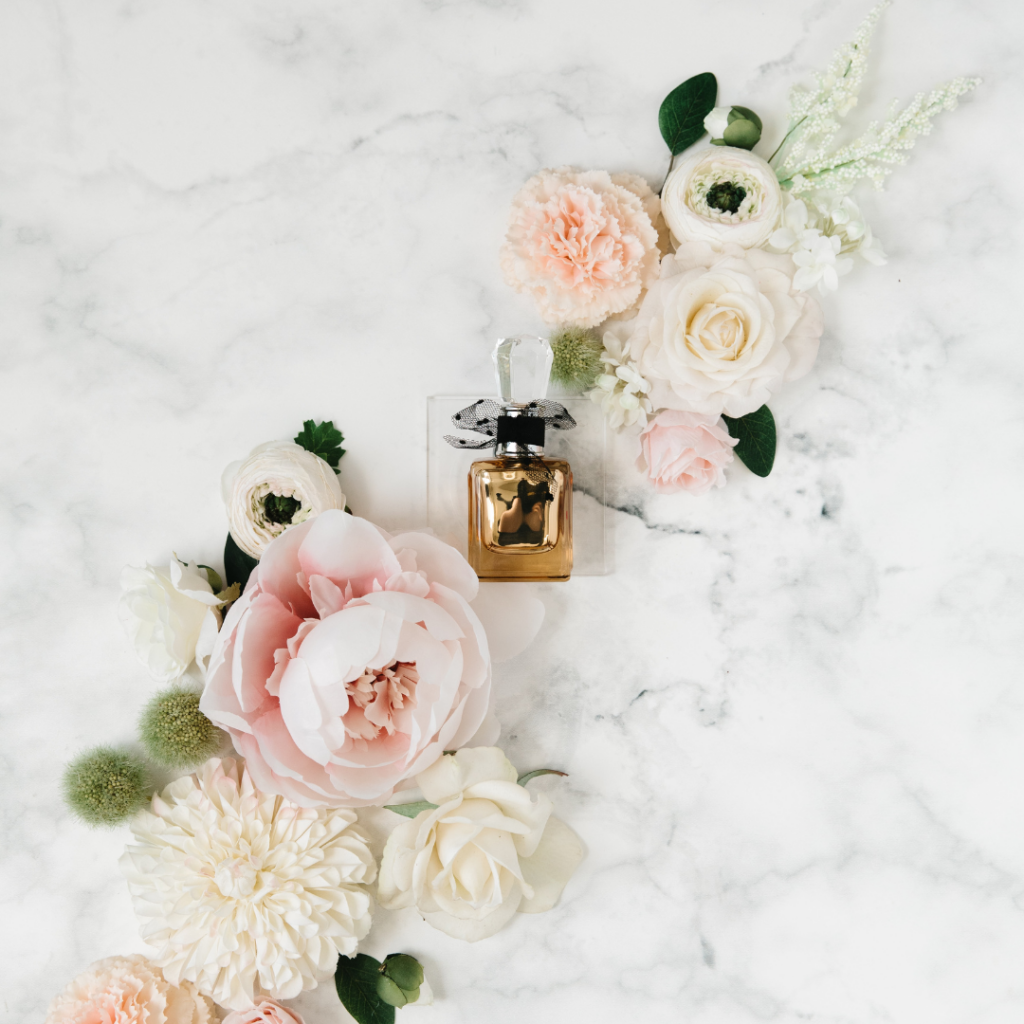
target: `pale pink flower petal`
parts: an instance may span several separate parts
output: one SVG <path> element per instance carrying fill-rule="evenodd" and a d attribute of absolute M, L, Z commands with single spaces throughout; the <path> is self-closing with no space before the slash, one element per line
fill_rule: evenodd
<path fill-rule="evenodd" d="M 649 479 L 659 493 L 671 494 L 687 491 L 698 496 L 725 484 L 724 468 L 734 459 L 732 448 L 739 442 L 731 437 L 719 417 L 670 409 L 663 411 L 650 421 L 640 435 L 641 454 L 638 460 L 638 467 L 647 471 Z"/>

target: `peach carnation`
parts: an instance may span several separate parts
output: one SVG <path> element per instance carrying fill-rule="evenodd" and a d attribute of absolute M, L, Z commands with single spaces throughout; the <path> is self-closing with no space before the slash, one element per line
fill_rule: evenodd
<path fill-rule="evenodd" d="M 635 305 L 646 287 L 657 279 L 659 260 L 657 222 L 660 215 L 660 201 L 643 179 L 631 174 L 610 175 L 604 171 L 580 171 L 567 167 L 543 171 L 528 180 L 513 200 L 507 237 L 501 252 L 501 266 L 507 283 L 516 290 L 531 293 L 545 322 L 595 326 Z"/>
<path fill-rule="evenodd" d="M 72 981 L 51 1003 L 45 1024 L 211 1024 L 217 1020 L 214 1005 L 198 992 L 192 983 L 184 982 L 176 986 L 168 983 L 158 967 L 143 956 L 135 955 L 127 957 L 113 957 L 98 961 Z"/>

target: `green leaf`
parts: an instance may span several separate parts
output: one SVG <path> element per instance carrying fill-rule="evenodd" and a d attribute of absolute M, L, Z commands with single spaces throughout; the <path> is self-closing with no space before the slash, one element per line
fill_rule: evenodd
<path fill-rule="evenodd" d="M 207 577 L 212 589 L 215 594 L 223 590 L 224 586 L 223 582 L 219 574 L 212 567 L 202 564 L 198 564 L 198 568 L 205 570 Z"/>
<path fill-rule="evenodd" d="M 761 477 L 767 477 L 772 469 L 776 450 L 777 438 L 776 426 L 772 413 L 766 405 L 743 417 L 735 418 L 722 415 L 731 436 L 739 440 L 734 450 L 735 454 L 753 473 Z"/>
<path fill-rule="evenodd" d="M 545 775 L 557 775 L 566 778 L 568 773 L 552 769 L 539 769 L 524 774 L 517 779 L 519 785 L 524 786 L 534 778 Z"/>
<path fill-rule="evenodd" d="M 761 131 L 753 122 L 745 119 L 737 119 L 729 124 L 724 131 L 723 140 L 728 146 L 750 150 L 756 145 L 761 136 Z"/>
<path fill-rule="evenodd" d="M 258 564 L 258 560 L 253 558 L 240 548 L 229 533 L 226 540 L 224 554 L 225 573 L 229 587 L 235 583 L 239 583 L 240 589 L 244 590 L 247 581 L 252 571 Z"/>
<path fill-rule="evenodd" d="M 426 801 L 417 801 L 408 803 L 393 805 L 385 805 L 384 808 L 399 814 L 410 818 L 414 818 L 423 811 L 432 809 L 436 809 L 439 805 Z"/>
<path fill-rule="evenodd" d="M 344 439 L 343 434 L 336 428 L 331 420 L 324 421 L 317 425 L 311 420 L 305 420 L 303 426 L 303 430 L 294 438 L 294 442 L 322 459 L 336 471 L 340 459 L 345 453 L 345 449 L 341 448 L 341 443 Z"/>
<path fill-rule="evenodd" d="M 685 81 L 668 94 L 661 105 L 659 112 L 659 129 L 672 154 L 676 155 L 700 139 L 706 133 L 702 122 L 715 106 L 718 88 L 715 76 L 711 73 L 701 73 Z"/>
<path fill-rule="evenodd" d="M 381 1000 L 377 993 L 380 961 L 361 953 L 352 958 L 340 956 L 336 967 L 335 980 L 339 997 L 346 1009 L 359 1024 L 395 1024 L 395 1009 Z"/>

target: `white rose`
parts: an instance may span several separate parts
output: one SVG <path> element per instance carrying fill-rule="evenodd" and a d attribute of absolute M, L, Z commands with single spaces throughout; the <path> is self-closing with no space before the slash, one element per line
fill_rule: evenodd
<path fill-rule="evenodd" d="M 705 118 L 703 122 L 703 127 L 713 139 L 722 139 L 725 131 L 729 124 L 728 120 L 732 107 L 715 107 Z"/>
<path fill-rule="evenodd" d="M 651 399 L 654 409 L 671 408 L 716 415 L 743 416 L 760 408 L 780 384 L 805 375 L 814 363 L 823 326 L 823 314 L 813 298 L 793 288 L 794 265 L 791 257 L 731 246 L 719 250 L 706 243 L 688 243 L 662 261 L 661 278 L 649 291 L 636 320 L 629 347 L 644 376 L 652 382 Z"/>
<path fill-rule="evenodd" d="M 676 245 L 690 241 L 702 241 L 717 245 L 731 243 L 748 248 L 761 247 L 778 225 L 782 203 L 782 193 L 773 170 L 763 159 L 746 150 L 723 146 L 700 149 L 681 162 L 668 177 L 662 191 L 662 212 Z"/>
<path fill-rule="evenodd" d="M 244 461 L 232 463 L 225 469 L 222 480 L 222 492 L 228 515 L 230 533 L 240 548 L 254 558 L 259 559 L 267 545 L 289 527 L 305 521 L 328 509 L 345 509 L 346 501 L 336 473 L 325 461 L 294 442 L 274 441 L 256 447 Z M 293 499 L 283 502 L 275 499 Z"/>
<path fill-rule="evenodd" d="M 415 905 L 428 923 L 454 937 L 473 942 L 496 933 L 517 912 L 535 913 L 552 909 L 583 855 L 579 839 L 569 827 L 551 815 L 551 801 L 542 794 L 534 797 L 516 782 L 517 772 L 497 747 L 477 747 L 444 756 L 415 778 L 426 800 L 440 805 L 395 828 L 384 848 L 377 896 L 382 907 L 393 909 Z"/>
<path fill-rule="evenodd" d="M 220 625 L 219 607 L 222 602 L 214 593 L 206 573 L 195 565 L 182 562 L 173 557 L 167 570 L 147 565 L 143 568 L 128 566 L 123 570 L 121 578 L 122 595 L 119 602 L 119 616 L 140 659 L 155 679 L 165 682 L 176 679 L 184 674 L 194 660 L 204 669 Z"/>

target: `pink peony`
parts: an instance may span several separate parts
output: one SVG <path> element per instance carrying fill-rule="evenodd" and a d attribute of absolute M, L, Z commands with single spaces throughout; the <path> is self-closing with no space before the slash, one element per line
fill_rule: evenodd
<path fill-rule="evenodd" d="M 687 491 L 698 496 L 725 484 L 724 467 L 734 459 L 732 449 L 739 441 L 731 437 L 719 417 L 668 409 L 661 412 L 649 423 L 640 435 L 641 454 L 637 466 L 648 471 L 648 477 L 658 492 L 668 494 Z"/>
<path fill-rule="evenodd" d="M 199 993 L 190 981 L 177 986 L 168 983 L 157 966 L 139 954 L 127 957 L 112 957 L 95 963 L 71 982 L 63 992 L 52 1001 L 45 1024 L 211 1024 L 217 1019 L 213 1003 Z"/>
<path fill-rule="evenodd" d="M 302 806 L 362 806 L 386 802 L 397 783 L 424 770 L 447 749 L 462 747 L 478 732 L 489 709 L 492 645 L 509 657 L 527 644 L 539 626 L 543 607 L 517 590 L 497 592 L 481 587 L 473 570 L 455 549 L 425 532 L 391 536 L 367 521 L 337 510 L 328 510 L 311 520 L 291 528 L 268 545 L 243 594 L 229 611 L 212 653 L 200 709 L 228 732 L 259 789 L 282 795 Z M 494 623 L 490 644 L 480 616 Z"/>
<path fill-rule="evenodd" d="M 596 326 L 612 315 L 628 310 L 639 300 L 642 290 L 657 279 L 659 261 L 658 236 L 655 225 L 660 213 L 660 201 L 643 179 L 631 174 L 610 175 L 604 171 L 577 171 L 569 167 L 543 171 L 529 180 L 513 200 L 507 237 L 501 252 L 501 265 L 507 283 L 516 290 L 532 294 L 546 322 Z"/>
<path fill-rule="evenodd" d="M 268 998 L 262 998 L 253 1007 L 243 1010 L 233 1011 L 223 1018 L 221 1024 L 304 1024 L 303 1018 L 296 1012 L 288 1009 Z"/>

